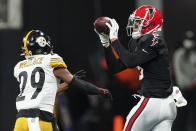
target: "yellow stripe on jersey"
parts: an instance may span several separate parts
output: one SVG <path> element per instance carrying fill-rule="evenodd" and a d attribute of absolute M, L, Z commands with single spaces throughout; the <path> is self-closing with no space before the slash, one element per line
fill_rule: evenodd
<path fill-rule="evenodd" d="M 67 68 L 67 65 L 63 62 L 50 62 L 50 66 L 53 67 L 62 67 Z"/>
<path fill-rule="evenodd" d="M 63 61 L 63 59 L 61 58 L 51 58 L 51 61 Z"/>
<path fill-rule="evenodd" d="M 61 58 L 51 58 L 51 60 L 64 60 Z"/>
<path fill-rule="evenodd" d="M 64 62 L 62 58 L 51 58 L 50 62 Z"/>
<path fill-rule="evenodd" d="M 64 62 L 62 58 L 51 58 L 50 61 L 50 66 L 53 67 L 62 67 L 67 68 L 67 66 Z"/>

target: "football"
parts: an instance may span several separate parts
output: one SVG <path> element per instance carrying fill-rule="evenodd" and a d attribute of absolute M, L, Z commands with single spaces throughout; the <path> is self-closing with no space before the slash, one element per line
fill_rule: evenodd
<path fill-rule="evenodd" d="M 111 18 L 103 16 L 104 17 L 99 17 L 95 20 L 94 24 L 94 28 L 98 31 L 97 32 L 101 34 L 102 33 L 109 35 L 109 29 L 107 25 L 105 24 L 108 23 L 111 25 L 110 18 L 111 20 Z"/>

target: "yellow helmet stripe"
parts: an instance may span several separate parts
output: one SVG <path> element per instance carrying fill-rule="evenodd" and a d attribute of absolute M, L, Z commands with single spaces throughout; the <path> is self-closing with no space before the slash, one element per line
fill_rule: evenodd
<path fill-rule="evenodd" d="M 27 55 L 30 56 L 27 46 L 27 41 L 28 37 L 30 34 L 31 33 L 35 30 L 30 30 L 32 31 L 29 31 L 25 37 L 24 46 L 25 50 Z"/>

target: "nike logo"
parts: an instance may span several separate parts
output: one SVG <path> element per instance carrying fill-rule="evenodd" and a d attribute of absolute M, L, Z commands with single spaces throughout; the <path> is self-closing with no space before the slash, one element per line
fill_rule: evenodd
<path fill-rule="evenodd" d="M 148 53 L 145 49 L 142 49 L 143 52 Z"/>

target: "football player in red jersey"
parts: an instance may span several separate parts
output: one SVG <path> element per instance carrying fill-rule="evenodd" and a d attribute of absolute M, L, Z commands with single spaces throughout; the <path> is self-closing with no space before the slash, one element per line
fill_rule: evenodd
<path fill-rule="evenodd" d="M 111 25 L 108 23 L 105 24 L 109 27 L 110 31 L 109 35 L 103 34 L 99 34 L 96 30 L 96 32 L 100 38 L 102 45 L 106 48 L 104 48 L 107 64 L 111 73 L 117 73 L 128 68 L 133 68 L 137 67 L 139 71 L 140 69 L 141 90 L 138 92 L 141 99 L 136 106 L 134 106 L 128 115 L 125 122 L 124 131 L 170 131 L 177 114 L 176 107 L 177 106 L 179 107 L 187 104 L 186 100 L 183 97 L 178 87 L 174 87 L 171 80 L 170 73 L 169 57 L 168 52 L 167 46 L 163 38 L 160 33 L 163 22 L 163 18 L 159 10 L 152 6 L 148 5 L 143 5 L 137 9 L 132 13 L 128 19 L 127 32 L 131 38 L 128 44 L 128 50 L 121 45 L 118 39 L 118 31 L 119 27 L 115 19 L 111 19 Z M 112 51 L 112 47 L 115 50 L 119 57 L 119 59 L 116 59 Z"/>

